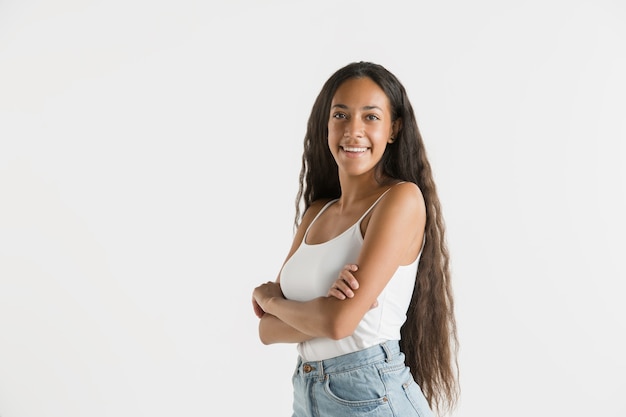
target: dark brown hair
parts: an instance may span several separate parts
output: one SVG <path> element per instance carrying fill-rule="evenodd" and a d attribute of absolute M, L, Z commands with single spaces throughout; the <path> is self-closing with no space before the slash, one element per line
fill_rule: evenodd
<path fill-rule="evenodd" d="M 389 99 L 393 120 L 400 118 L 402 122 L 394 143 L 387 146 L 378 167 L 379 177 L 412 182 L 418 185 L 425 199 L 426 209 L 425 241 L 418 267 L 414 290 L 407 314 L 407 319 L 401 330 L 400 346 L 406 357 L 406 362 L 432 408 L 442 412 L 454 409 L 459 394 L 457 356 L 458 345 L 449 267 L 449 255 L 445 238 L 445 227 L 440 204 L 431 168 L 413 110 L 403 86 L 395 76 L 380 65 L 367 62 L 354 62 L 336 71 L 326 82 L 314 103 L 308 122 L 305 136 L 301 170 L 299 179 L 300 185 L 296 200 L 296 227 L 301 223 L 303 213 L 315 200 L 337 198 L 341 195 L 337 165 L 328 147 L 328 123 L 332 98 L 340 85 L 348 79 L 368 77 L 379 85 Z"/>

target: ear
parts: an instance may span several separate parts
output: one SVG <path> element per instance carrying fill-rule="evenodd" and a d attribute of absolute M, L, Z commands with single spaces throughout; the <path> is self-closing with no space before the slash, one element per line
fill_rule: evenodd
<path fill-rule="evenodd" d="M 402 126 L 402 120 L 401 118 L 397 118 L 392 124 L 392 131 L 390 139 L 389 138 L 388 143 L 393 143 L 395 140 Z"/>

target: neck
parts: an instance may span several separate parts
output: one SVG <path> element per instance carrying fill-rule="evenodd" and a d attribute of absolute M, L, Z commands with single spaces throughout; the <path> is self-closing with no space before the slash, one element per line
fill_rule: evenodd
<path fill-rule="evenodd" d="M 358 177 L 344 177 L 340 175 L 340 179 L 341 195 L 338 202 L 341 207 L 347 208 L 358 202 L 371 197 L 373 195 L 379 194 L 381 189 L 385 187 L 385 185 L 378 182 L 373 175 Z"/>

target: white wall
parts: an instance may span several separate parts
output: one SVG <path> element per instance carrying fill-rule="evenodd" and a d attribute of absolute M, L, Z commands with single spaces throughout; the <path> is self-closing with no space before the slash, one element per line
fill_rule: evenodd
<path fill-rule="evenodd" d="M 118 0 L 5 1 L 0 4 L 0 417 L 198 416 L 235 415 L 290 416 L 290 379 L 297 353 L 292 345 L 261 346 L 249 298 L 254 285 L 275 278 L 290 244 L 302 140 L 310 108 L 325 79 L 336 69 L 357 59 L 382 63 L 403 81 L 412 99 L 435 172 L 448 226 L 459 325 L 462 400 L 454 416 L 624 416 L 625 331 L 623 295 L 626 219 L 626 59 L 624 53 L 626 6 L 620 1 L 486 1 L 411 2 L 337 1 L 300 2 L 242 0 L 229 2 Z"/>

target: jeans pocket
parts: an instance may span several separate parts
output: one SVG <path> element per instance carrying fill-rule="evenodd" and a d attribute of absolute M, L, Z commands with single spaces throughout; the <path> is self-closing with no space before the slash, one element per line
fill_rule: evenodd
<path fill-rule="evenodd" d="M 387 402 L 385 386 L 376 367 L 372 366 L 352 371 L 327 375 L 325 383 L 325 390 L 329 397 L 342 404 L 353 406 L 378 406 Z"/>

